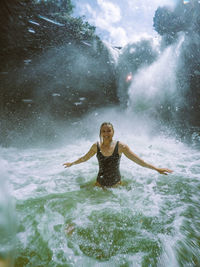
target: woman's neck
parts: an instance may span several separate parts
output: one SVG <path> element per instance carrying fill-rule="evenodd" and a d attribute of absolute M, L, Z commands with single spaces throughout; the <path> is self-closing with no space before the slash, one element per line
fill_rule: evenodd
<path fill-rule="evenodd" d="M 113 141 L 112 139 L 110 140 L 103 140 L 102 145 L 106 147 L 108 147 L 112 145 Z"/>

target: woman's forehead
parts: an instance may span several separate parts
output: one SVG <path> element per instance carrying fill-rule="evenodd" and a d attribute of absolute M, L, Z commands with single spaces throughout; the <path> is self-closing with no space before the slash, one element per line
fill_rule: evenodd
<path fill-rule="evenodd" d="M 101 128 L 101 130 L 107 130 L 110 129 L 108 130 L 112 129 L 113 130 L 112 126 L 110 125 L 103 125 Z"/>

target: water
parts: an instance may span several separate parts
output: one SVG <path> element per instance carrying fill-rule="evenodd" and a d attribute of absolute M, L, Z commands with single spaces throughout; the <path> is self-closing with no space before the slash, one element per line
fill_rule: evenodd
<path fill-rule="evenodd" d="M 200 267 L 200 184 L 199 175 L 200 171 L 198 86 L 199 82 L 199 24 L 198 19 L 199 5 L 192 2 L 195 8 L 179 3 L 174 10 L 163 9 L 164 13 L 157 13 L 151 20 L 157 32 L 163 36 L 159 47 L 159 37 L 154 40 L 140 40 L 128 44 L 122 49 L 114 48 L 108 43 L 81 41 L 81 45 L 74 45 L 73 40 L 60 47 L 53 47 L 38 57 L 24 57 L 24 67 L 15 69 L 20 64 L 13 59 L 12 68 L 3 70 L 1 121 L 0 143 L 7 147 L 0 147 L 0 266 L 49 267 L 119 267 Z M 64 170 L 62 163 L 72 161 L 86 153 L 92 144 L 98 140 L 100 123 L 111 120 L 115 129 L 115 139 L 127 143 L 132 150 L 146 161 L 156 166 L 169 168 L 175 171 L 166 177 L 154 171 L 140 167 L 123 156 L 121 162 L 122 185 L 116 188 L 103 189 L 94 186 L 98 170 L 98 164 L 95 156 L 87 162 Z M 137 27 L 138 22 L 131 25 L 141 31 L 148 16 L 142 16 L 149 7 L 144 4 L 142 8 L 128 5 L 133 19 L 137 18 L 133 14 L 140 12 L 141 25 Z M 188 127 L 193 140 L 186 143 L 169 130 L 169 125 L 186 137 Z M 132 30 L 123 26 L 121 19 L 120 26 L 112 26 L 106 30 L 126 29 L 132 35 Z M 4 65 L 10 66 L 10 56 Z M 134 32 L 138 39 L 141 33 Z M 98 2 L 106 7 L 105 1 Z M 152 7 L 158 4 L 152 3 Z"/>
<path fill-rule="evenodd" d="M 97 116 L 94 125 L 89 127 L 91 116 L 82 121 L 86 126 L 74 124 L 72 131 L 78 130 L 82 131 L 84 127 L 88 129 L 88 133 L 81 137 L 81 133 L 74 138 L 68 134 L 66 140 L 52 148 L 41 147 L 23 148 L 0 148 L 0 157 L 7 183 L 7 202 L 2 205 L 12 211 L 14 204 L 9 206 L 8 201 L 15 204 L 15 211 L 11 212 L 13 216 L 7 216 L 7 223 L 15 221 L 16 240 L 13 234 L 15 266 L 105 266 L 167 266 L 200 266 L 200 209 L 199 205 L 200 189 L 200 151 L 183 143 L 172 137 L 160 134 L 156 134 L 144 122 L 136 123 L 136 119 L 122 120 L 126 114 L 119 115 L 116 110 L 112 120 L 115 127 L 115 138 L 128 144 L 135 153 L 153 165 L 173 169 L 174 173 L 167 176 L 161 175 L 154 171 L 140 167 L 123 156 L 121 162 L 121 170 L 123 185 L 116 188 L 105 189 L 94 187 L 98 166 L 96 157 L 91 158 L 88 162 L 64 169 L 62 165 L 65 161 L 75 160 L 88 150 L 92 143 L 98 140 L 99 122 L 110 116 L 107 110 L 104 114 L 96 111 Z"/>

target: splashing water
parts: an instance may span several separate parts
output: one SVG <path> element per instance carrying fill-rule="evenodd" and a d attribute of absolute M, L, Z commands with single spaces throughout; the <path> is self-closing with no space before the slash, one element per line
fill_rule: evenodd
<path fill-rule="evenodd" d="M 34 148 L 24 149 L 11 147 L 7 148 L 0 147 L 0 164 L 5 165 L 1 179 L 8 182 L 8 188 L 1 185 L 0 226 L 0 262 L 15 257 L 15 266 L 50 266 L 54 267 L 67 266 L 96 266 L 107 267 L 123 266 L 144 267 L 155 266 L 161 267 L 200 266 L 200 228 L 199 224 L 200 216 L 199 200 L 200 196 L 200 182 L 199 178 L 200 166 L 200 152 L 194 146 L 185 144 L 174 138 L 159 133 L 158 123 L 149 118 L 151 114 L 168 102 L 173 103 L 178 109 L 181 99 L 177 97 L 176 78 L 176 72 L 182 44 L 185 37 L 181 37 L 178 42 L 166 48 L 157 60 L 148 44 L 142 44 L 150 58 L 148 62 L 143 64 L 147 58 L 140 57 L 141 64 L 134 65 L 133 72 L 129 72 L 129 64 L 123 64 L 123 58 L 118 72 L 122 71 L 121 75 L 122 85 L 117 88 L 119 98 L 123 100 L 124 92 L 124 81 L 129 85 L 128 94 L 128 110 L 106 108 L 98 109 L 94 108 L 89 115 L 74 119 L 68 118 L 66 127 L 61 126 L 62 122 L 53 124 L 62 141 L 53 148 Z M 167 176 L 163 176 L 151 170 L 140 167 L 123 156 L 121 162 L 122 186 L 103 190 L 94 186 L 98 170 L 98 163 L 95 157 L 86 163 L 64 169 L 62 164 L 67 161 L 72 161 L 78 158 L 88 151 L 92 143 L 97 141 L 99 126 L 104 121 L 110 121 L 114 124 L 116 140 L 120 140 L 128 144 L 134 152 L 146 161 L 156 166 L 170 168 L 175 172 Z M 88 94 L 87 90 L 92 92 L 95 87 L 95 93 L 100 89 L 88 83 L 92 71 L 94 77 L 106 77 L 106 83 L 110 77 L 105 70 L 105 64 L 112 66 L 110 72 L 115 73 L 118 63 L 120 51 L 116 49 L 111 49 L 107 43 L 108 62 L 97 67 L 93 59 L 78 54 L 78 49 L 68 48 L 69 54 L 73 59 L 69 69 L 77 79 L 72 79 L 71 83 L 79 87 L 85 94 L 78 94 L 78 101 L 73 103 L 77 106 L 82 105 Z M 139 50 L 141 44 L 131 47 L 129 52 L 137 58 L 139 54 L 144 55 L 143 51 Z M 62 93 L 53 91 L 54 85 L 52 84 L 51 97 L 55 98 L 62 97 Z M 62 63 L 64 81 L 66 77 L 65 63 Z M 44 122 L 48 125 L 47 134 L 52 128 L 45 117 Z M 23 102 L 31 104 L 33 99 L 23 98 Z M 31 134 L 38 129 L 32 122 Z M 99 94 L 98 101 L 104 99 L 104 94 Z M 56 58 L 47 56 L 49 62 Z M 196 132 L 194 136 L 197 140 L 199 136 Z M 87 47 L 92 45 L 83 41 Z M 15 201 L 16 212 L 12 202 Z M 140 113 L 147 114 L 145 118 Z M 64 57 L 60 49 L 60 56 Z"/>
<path fill-rule="evenodd" d="M 160 55 L 159 59 L 149 66 L 141 69 L 138 72 L 134 77 L 132 82 L 129 88 L 129 109 L 135 111 L 145 111 L 154 109 L 157 107 L 161 108 L 166 103 L 174 103 L 175 106 L 180 106 L 180 97 L 177 97 L 178 92 L 176 86 L 176 73 L 180 52 L 181 46 L 184 40 L 184 36 L 181 36 L 179 42 L 165 49 L 165 51 Z"/>
<path fill-rule="evenodd" d="M 122 156 L 121 170 L 123 185 L 117 188 L 104 190 L 93 186 L 99 168 L 95 157 L 83 164 L 64 169 L 62 163 L 69 160 L 74 160 L 87 151 L 98 135 L 98 125 L 94 125 L 85 137 L 73 140 L 73 137 L 63 144 L 62 148 L 52 149 L 35 148 L 31 149 L 0 148 L 0 158 L 9 164 L 9 190 L 16 203 L 16 211 L 18 215 L 17 248 L 15 266 L 139 266 L 196 266 L 200 265 L 199 234 L 199 221 L 200 217 L 199 200 L 200 184 L 199 177 L 200 155 L 199 151 L 171 138 L 160 135 L 152 137 L 145 130 L 137 126 L 136 121 L 125 120 L 126 114 L 117 113 L 116 110 L 108 110 L 101 113 L 99 121 L 107 119 L 112 120 L 115 126 L 116 138 L 129 144 L 133 151 L 147 161 L 157 166 L 170 168 L 174 170 L 174 174 L 163 176 L 151 170 L 140 167 Z M 84 127 L 90 128 L 92 114 L 83 121 Z M 85 130 L 79 126 L 75 125 L 72 132 Z"/>

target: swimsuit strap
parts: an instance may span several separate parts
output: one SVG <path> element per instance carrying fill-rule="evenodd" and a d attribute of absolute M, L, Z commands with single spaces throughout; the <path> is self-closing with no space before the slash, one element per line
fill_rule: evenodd
<path fill-rule="evenodd" d="M 101 151 L 100 150 L 99 142 L 97 142 L 97 153 Z"/>
<path fill-rule="evenodd" d="M 114 149 L 113 154 L 117 154 L 116 153 L 118 154 L 118 147 L 119 141 L 117 141 Z"/>

